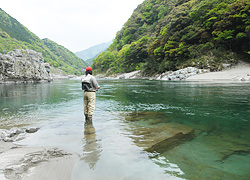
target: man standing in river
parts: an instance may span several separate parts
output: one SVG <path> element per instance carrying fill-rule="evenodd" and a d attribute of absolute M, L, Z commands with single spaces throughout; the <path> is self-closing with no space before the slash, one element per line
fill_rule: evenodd
<path fill-rule="evenodd" d="M 95 91 L 100 88 L 96 79 L 92 74 L 92 69 L 91 67 L 87 67 L 86 70 L 86 75 L 83 76 L 81 80 L 82 80 L 82 90 L 84 90 L 84 107 L 85 123 L 90 124 L 92 123 L 92 118 L 95 107 L 95 102 L 96 96 Z"/>

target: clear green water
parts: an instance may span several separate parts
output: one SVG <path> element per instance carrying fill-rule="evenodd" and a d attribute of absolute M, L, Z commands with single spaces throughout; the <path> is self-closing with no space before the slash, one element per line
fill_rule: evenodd
<path fill-rule="evenodd" d="M 94 116 L 94 125 L 95 133 L 92 137 L 84 135 L 84 127 L 82 91 L 78 80 L 63 80 L 50 83 L 34 84 L 0 85 L 0 118 L 1 128 L 6 128 L 14 126 L 26 126 L 35 124 L 41 128 L 38 132 L 29 136 L 19 143 L 30 146 L 55 146 L 79 153 L 80 158 L 72 174 L 72 179 L 78 179 L 85 177 L 92 179 L 202 179 L 250 179 L 250 83 L 234 83 L 228 84 L 188 82 L 170 82 L 139 80 L 98 80 L 102 90 L 97 92 L 96 110 Z M 139 136 L 135 133 L 138 128 L 159 128 L 169 123 L 177 123 L 193 129 L 195 134 L 195 138 L 183 142 L 173 148 L 153 153 L 148 153 L 134 141 L 133 136 Z"/>

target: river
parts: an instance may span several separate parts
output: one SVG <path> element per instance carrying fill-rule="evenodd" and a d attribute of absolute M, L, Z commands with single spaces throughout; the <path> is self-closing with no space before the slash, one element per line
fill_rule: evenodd
<path fill-rule="evenodd" d="M 127 179 L 131 180 L 190 179 L 250 179 L 250 97 L 250 83 L 244 83 L 165 82 L 161 81 L 137 80 L 98 80 L 101 88 L 97 93 L 96 107 L 93 119 L 93 126 L 91 130 L 95 132 L 90 136 L 85 134 L 83 110 L 83 94 L 79 80 L 57 80 L 50 83 L 24 84 L 0 84 L 0 128 L 31 126 L 38 126 L 42 128 L 35 134 L 30 134 L 23 140 L 17 143 L 24 145 L 33 146 L 58 147 L 69 151 L 73 151 L 79 154 L 80 158 L 76 165 L 72 174 L 72 179 L 75 180 L 84 178 L 89 179 Z M 190 139 L 183 141 L 172 147 L 151 152 L 147 151 L 140 143 L 146 136 L 137 133 L 142 129 L 152 131 L 163 128 L 169 124 L 175 124 L 182 125 L 194 130 L 194 136 Z"/>

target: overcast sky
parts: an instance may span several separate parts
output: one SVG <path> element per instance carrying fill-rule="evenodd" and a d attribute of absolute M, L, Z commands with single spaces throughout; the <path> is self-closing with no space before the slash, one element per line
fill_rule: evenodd
<path fill-rule="evenodd" d="M 48 38 L 65 47 L 74 52 L 84 50 L 92 46 L 110 41 L 115 38 L 116 33 L 121 29 L 124 24 L 132 14 L 135 8 L 145 0 L 3 0 L 0 5 L 2 9 L 17 20 L 40 38 Z"/>

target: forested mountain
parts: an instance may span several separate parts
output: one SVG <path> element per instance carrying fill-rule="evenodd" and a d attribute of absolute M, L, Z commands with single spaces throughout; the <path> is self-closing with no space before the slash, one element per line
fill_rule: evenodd
<path fill-rule="evenodd" d="M 100 72 L 105 72 L 108 70 L 113 73 L 122 72 L 128 72 L 139 69 L 144 70 L 146 74 L 161 73 L 170 70 L 175 70 L 189 66 L 194 66 L 200 68 L 208 68 L 215 71 L 220 69 L 222 63 L 233 63 L 240 54 L 242 58 L 249 58 L 250 54 L 250 0 L 145 0 L 142 4 L 137 7 L 122 29 L 118 32 L 114 41 L 108 49 L 108 50 L 100 54 L 94 61 L 93 66 Z"/>
<path fill-rule="evenodd" d="M 61 69 L 66 72 L 74 72 L 74 74 L 81 74 L 87 66 L 86 62 L 81 59 L 74 54 L 74 53 L 62 46 L 46 38 L 47 39 L 43 39 L 43 41 L 46 47 L 50 49 L 50 51 L 56 55 L 60 60 Z"/>
<path fill-rule="evenodd" d="M 34 50 L 38 52 L 42 52 L 44 60 L 54 67 L 59 68 L 66 72 L 68 74 L 74 74 L 81 75 L 81 69 L 86 68 L 87 64 L 67 49 L 47 39 L 42 40 L 17 21 L 17 20 L 10 16 L 4 11 L 0 7 L 0 54 L 4 51 L 8 52 L 14 49 L 30 49 Z"/>
<path fill-rule="evenodd" d="M 102 52 L 106 50 L 110 45 L 112 42 L 111 40 L 110 42 L 99 44 L 91 47 L 85 50 L 79 51 L 80 52 L 75 52 L 76 55 L 80 58 L 86 61 L 90 64 L 92 64 L 92 60 Z"/>

